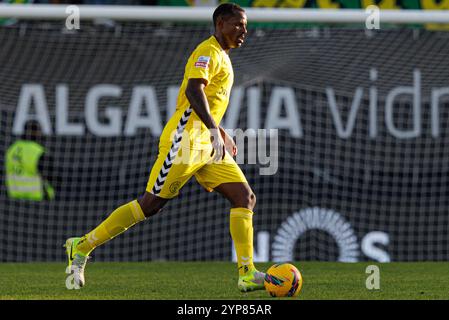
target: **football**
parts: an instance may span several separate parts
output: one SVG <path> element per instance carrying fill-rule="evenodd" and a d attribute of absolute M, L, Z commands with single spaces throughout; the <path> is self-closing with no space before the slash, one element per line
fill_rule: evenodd
<path fill-rule="evenodd" d="M 297 268 L 293 265 L 289 263 L 280 263 L 272 266 L 267 270 L 264 280 L 265 290 L 273 297 L 296 297 L 300 292 L 302 287 L 303 279 L 301 274 Z"/>

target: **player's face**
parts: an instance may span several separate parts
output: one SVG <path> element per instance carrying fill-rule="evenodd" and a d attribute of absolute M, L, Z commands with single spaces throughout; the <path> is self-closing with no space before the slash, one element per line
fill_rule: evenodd
<path fill-rule="evenodd" d="M 245 12 L 238 12 L 234 15 L 230 16 L 223 19 L 222 28 L 222 33 L 228 47 L 231 48 L 237 48 L 241 46 L 245 40 L 247 32 L 247 18 Z"/>

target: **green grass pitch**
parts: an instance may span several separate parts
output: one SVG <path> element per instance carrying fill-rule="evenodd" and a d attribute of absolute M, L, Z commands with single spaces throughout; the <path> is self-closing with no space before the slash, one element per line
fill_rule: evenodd
<path fill-rule="evenodd" d="M 65 285 L 65 263 L 0 263 L 0 299 L 39 299 L 133 299 L 137 300 L 148 299 L 167 300 L 189 299 L 197 300 L 216 299 L 273 300 L 265 291 L 240 293 L 237 288 L 237 274 L 235 264 L 230 262 L 158 262 L 112 263 L 90 262 L 86 269 L 86 286 L 80 290 L 68 290 Z M 296 299 L 303 300 L 332 299 L 449 299 L 449 263 L 390 263 L 386 264 L 376 263 L 295 262 L 304 279 L 302 291 Z M 376 264 L 380 270 L 380 290 L 368 290 L 365 285 L 368 274 L 364 272 L 369 264 Z M 257 263 L 256 266 L 261 270 L 266 270 L 273 263 Z"/>

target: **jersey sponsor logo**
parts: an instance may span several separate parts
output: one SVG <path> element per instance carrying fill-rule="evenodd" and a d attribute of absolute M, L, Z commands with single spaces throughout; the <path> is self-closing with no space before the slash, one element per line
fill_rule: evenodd
<path fill-rule="evenodd" d="M 222 87 L 218 90 L 217 94 L 220 95 L 228 96 L 228 91 L 223 87 Z"/>
<path fill-rule="evenodd" d="M 209 64 L 210 58 L 210 56 L 199 56 L 197 61 L 195 63 L 195 67 L 199 67 L 202 68 L 207 69 Z"/>

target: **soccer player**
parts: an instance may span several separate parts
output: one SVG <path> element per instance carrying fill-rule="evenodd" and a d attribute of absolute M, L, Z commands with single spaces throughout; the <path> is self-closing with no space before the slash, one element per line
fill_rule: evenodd
<path fill-rule="evenodd" d="M 230 233 L 234 243 L 237 255 L 239 276 L 238 287 L 242 292 L 263 289 L 264 273 L 258 271 L 253 264 L 253 232 L 252 219 L 256 198 L 243 173 L 233 158 L 238 150 L 233 140 L 219 125 L 228 105 L 233 79 L 233 70 L 229 55 L 230 49 L 239 48 L 244 42 L 247 32 L 247 18 L 244 10 L 236 4 L 226 3 L 218 6 L 213 13 L 215 33 L 197 46 L 188 60 L 182 84 L 178 95 L 176 111 L 166 125 L 160 137 L 158 156 L 152 168 L 146 190 L 143 196 L 118 208 L 105 220 L 93 230 L 81 237 L 69 238 L 65 244 L 69 265 L 79 286 L 85 284 L 84 271 L 88 256 L 95 248 L 118 235 L 137 223 L 159 212 L 166 203 L 177 196 L 180 188 L 193 176 L 209 192 L 216 190 L 231 202 L 230 219 Z"/>
<path fill-rule="evenodd" d="M 12 199 L 34 201 L 54 200 L 55 195 L 55 191 L 51 183 L 54 183 L 53 170 L 53 159 L 45 147 L 42 142 L 42 131 L 39 122 L 35 120 L 29 120 L 25 126 L 24 135 L 9 147 L 5 155 L 5 165 L 6 179 L 5 179 L 8 195 Z"/>

